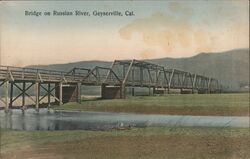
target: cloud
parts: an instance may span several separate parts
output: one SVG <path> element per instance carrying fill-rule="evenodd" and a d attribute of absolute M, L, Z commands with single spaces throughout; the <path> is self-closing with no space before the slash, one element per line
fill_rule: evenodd
<path fill-rule="evenodd" d="M 189 21 L 192 15 L 192 10 L 188 8 L 183 7 L 178 3 L 171 3 L 169 7 L 172 12 L 177 11 L 179 14 L 175 16 L 170 15 L 161 13 L 156 13 L 151 16 L 147 18 L 139 19 L 135 20 L 129 24 L 121 28 L 119 32 L 121 37 L 124 39 L 131 40 L 132 35 L 137 32 L 141 34 L 145 43 L 149 46 L 158 46 L 163 48 L 167 52 L 173 52 L 175 48 L 178 44 L 181 47 L 188 47 L 191 45 L 190 40 L 192 35 L 193 29 L 191 24 Z"/>
<path fill-rule="evenodd" d="M 120 29 L 119 32 L 121 38 L 128 40 L 133 40 L 133 36 L 135 33 L 141 35 L 144 42 L 147 46 L 146 50 L 151 50 L 153 53 L 152 47 L 160 47 L 164 52 L 165 56 L 187 56 L 195 54 L 193 53 L 216 51 L 231 49 L 231 48 L 246 47 L 248 41 L 246 37 L 247 27 L 242 27 L 239 31 L 237 25 L 232 24 L 230 25 L 217 25 L 209 26 L 207 25 L 213 23 L 213 21 L 206 20 L 204 24 L 195 22 L 194 19 L 197 18 L 192 9 L 181 4 L 176 2 L 170 2 L 168 8 L 170 12 L 166 13 L 160 12 L 153 14 L 149 17 L 138 19 L 135 20 Z M 245 37 L 238 37 L 242 39 L 236 41 L 235 37 L 240 36 L 240 35 Z M 224 20 L 223 17 L 220 17 L 222 22 Z"/>

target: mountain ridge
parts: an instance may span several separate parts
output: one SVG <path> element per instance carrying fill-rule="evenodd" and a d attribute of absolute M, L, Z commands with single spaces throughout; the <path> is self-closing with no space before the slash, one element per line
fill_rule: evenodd
<path fill-rule="evenodd" d="M 197 54 L 191 57 L 176 58 L 172 58 L 166 57 L 167 58 L 147 59 L 143 60 L 149 62 L 156 64 L 169 68 L 174 68 L 199 74 L 204 75 L 218 79 L 224 85 L 224 89 L 234 91 L 247 90 L 249 87 L 249 49 L 236 49 L 227 51 L 223 52 L 209 53 L 202 52 L 204 53 Z M 110 67 L 113 61 L 90 60 L 92 61 L 84 61 L 74 62 L 63 64 L 40 65 L 36 65 L 26 66 L 29 67 L 47 69 L 59 70 L 64 71 L 68 71 L 74 67 L 80 67 L 92 69 L 96 66 Z"/>

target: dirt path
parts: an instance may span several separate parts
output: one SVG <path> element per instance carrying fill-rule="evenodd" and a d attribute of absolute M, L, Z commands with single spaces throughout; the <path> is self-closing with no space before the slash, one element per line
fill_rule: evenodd
<path fill-rule="evenodd" d="M 226 158 L 234 159 L 245 158 L 249 158 L 249 145 L 247 137 L 224 137 L 202 136 L 197 137 L 191 136 L 180 136 L 176 135 L 172 136 L 159 135 L 157 136 L 145 136 L 123 137 L 103 137 L 89 138 L 82 140 L 72 141 L 34 145 L 28 149 L 18 149 L 14 151 L 2 154 L 2 158 L 7 159 L 27 159 L 31 158 L 40 159 L 64 159 L 73 158 L 80 159 L 84 158 L 99 159 L 101 158 L 106 159 L 121 159 L 125 158 L 134 159 L 141 158 L 146 159 L 159 158 L 157 159 L 176 158 L 188 158 L 192 159 L 209 158 L 221 159 Z"/>

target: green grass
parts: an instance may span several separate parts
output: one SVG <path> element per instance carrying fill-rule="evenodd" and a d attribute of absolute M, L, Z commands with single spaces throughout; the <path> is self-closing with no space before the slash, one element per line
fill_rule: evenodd
<path fill-rule="evenodd" d="M 208 128 L 186 127 L 148 127 L 146 128 L 134 128 L 130 130 L 118 130 L 96 131 L 79 130 L 53 131 L 23 131 L 5 130 L 1 129 L 1 147 L 2 151 L 10 150 L 11 149 L 22 146 L 23 148 L 32 146 L 32 145 L 48 143 L 69 141 L 80 140 L 88 138 L 103 137 L 103 138 L 108 137 L 136 136 L 154 136 L 163 135 L 170 136 L 168 135 L 187 136 L 197 136 L 230 137 L 247 137 L 249 134 L 249 130 L 245 128 Z"/>
<path fill-rule="evenodd" d="M 75 103 L 67 103 L 62 106 L 58 107 L 54 107 L 55 109 L 74 110 L 100 111 L 123 112 L 127 112 L 144 113 L 148 114 L 152 112 L 153 113 L 167 114 L 172 111 L 172 114 L 194 115 L 248 115 L 249 101 L 249 93 L 236 93 L 232 94 L 177 94 L 169 94 L 162 96 L 138 96 L 134 97 L 130 96 L 126 99 L 96 100 L 83 100 L 81 104 Z"/>
<path fill-rule="evenodd" d="M 59 108 L 81 108 L 81 106 L 97 106 L 95 107 L 102 106 L 128 106 L 126 105 L 133 106 L 161 106 L 165 107 L 170 106 L 201 106 L 205 107 L 210 106 L 217 106 L 238 107 L 248 107 L 249 105 L 249 93 L 237 93 L 233 94 L 184 94 L 186 95 L 180 94 L 171 94 L 163 96 L 142 96 L 132 97 L 130 96 L 126 99 L 121 99 L 101 100 L 85 101 L 83 100 L 82 104 L 70 103 L 66 104 Z"/>

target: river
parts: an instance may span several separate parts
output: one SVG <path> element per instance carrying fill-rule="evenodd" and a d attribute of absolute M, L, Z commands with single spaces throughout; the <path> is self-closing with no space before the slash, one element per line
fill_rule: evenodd
<path fill-rule="evenodd" d="M 231 116 L 209 116 L 169 115 L 148 115 L 144 114 L 122 113 L 99 112 L 83 111 L 57 111 L 45 109 L 40 109 L 39 113 L 33 109 L 27 109 L 24 113 L 20 110 L 12 110 L 6 114 L 2 109 L 0 112 L 0 120 L 1 128 L 6 128 L 16 130 L 24 130 L 28 131 L 39 130 L 103 130 L 115 128 L 120 127 L 126 127 L 130 126 L 137 127 L 159 126 L 172 127 L 178 126 L 193 127 L 236 127 L 245 128 L 249 127 L 249 117 Z"/>

